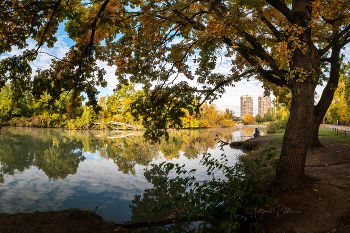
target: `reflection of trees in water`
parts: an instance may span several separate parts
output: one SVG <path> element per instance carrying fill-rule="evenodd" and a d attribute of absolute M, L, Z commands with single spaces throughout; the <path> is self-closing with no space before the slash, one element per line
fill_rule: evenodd
<path fill-rule="evenodd" d="M 177 131 L 177 136 L 183 138 L 183 143 L 181 149 L 184 153 L 185 156 L 189 159 L 194 159 L 199 157 L 197 156 L 207 152 L 208 149 L 214 149 L 216 146 L 216 137 L 224 141 L 232 141 L 233 137 L 232 138 L 232 133 L 236 128 L 229 127 L 231 128 L 219 128 L 209 129 L 193 130 L 189 130 Z"/>
<path fill-rule="evenodd" d="M 82 154 L 83 146 L 80 139 L 63 133 L 58 130 L 38 129 L 14 128 L 10 127 L 3 130 L 3 134 L 0 140 L 0 160 L 1 164 L 0 173 L 4 174 L 13 175 L 17 171 L 22 172 L 32 166 L 35 166 L 44 171 L 47 176 L 51 179 L 64 179 L 69 174 L 75 174 L 77 170 L 79 163 L 85 160 L 85 158 Z"/>
<path fill-rule="evenodd" d="M 227 141 L 232 141 L 232 133 L 235 128 L 218 128 L 216 129 L 187 130 L 171 131 L 168 142 L 164 139 L 157 143 L 151 143 L 143 139 L 141 132 L 129 133 L 131 132 L 120 132 L 116 133 L 104 132 L 99 132 L 97 139 L 103 142 L 99 149 L 100 156 L 108 159 L 112 159 L 117 166 L 119 170 L 126 174 L 128 173 L 135 174 L 135 165 L 138 164 L 148 166 L 153 159 L 158 159 L 161 154 L 167 159 L 174 159 L 179 158 L 181 152 L 189 159 L 193 159 L 198 158 L 198 155 L 205 153 L 209 149 L 215 148 L 216 144 L 216 135 L 221 139 Z"/>
<path fill-rule="evenodd" d="M 145 140 L 142 136 L 142 132 L 129 132 L 117 133 L 109 131 L 78 131 L 54 129 L 23 128 L 7 127 L 3 129 L 0 139 L 0 161 L 1 163 L 0 174 L 7 174 L 12 175 L 17 171 L 22 172 L 31 166 L 35 166 L 44 171 L 50 179 L 64 179 L 69 174 L 75 174 L 80 162 L 85 160 L 83 152 L 99 153 L 102 158 L 112 159 L 117 166 L 119 170 L 126 174 L 128 173 L 135 174 L 135 165 L 137 164 L 146 166 L 150 164 L 152 160 L 157 159 L 162 155 L 168 159 L 179 158 L 181 152 L 189 159 L 194 159 L 208 150 L 216 147 L 216 134 L 221 140 L 228 141 L 232 141 L 232 133 L 235 128 L 226 128 L 191 130 L 182 130 L 170 132 L 170 137 L 169 141 L 161 140 L 161 142 L 153 144 Z"/>
<path fill-rule="evenodd" d="M 253 127 L 244 127 L 241 132 L 241 136 L 252 136 L 255 130 L 255 128 Z"/>
<path fill-rule="evenodd" d="M 172 133 L 172 134 L 169 135 L 169 141 L 163 140 L 162 139 L 159 145 L 159 148 L 163 155 L 166 159 L 176 159 L 180 157 L 180 151 L 184 142 L 183 138 Z"/>
<path fill-rule="evenodd" d="M 138 164 L 146 166 L 154 159 L 155 159 L 159 156 L 159 152 L 157 146 L 150 143 L 146 141 L 140 136 L 133 136 L 130 138 L 120 138 L 116 140 L 110 142 L 106 147 L 105 153 L 107 158 L 112 159 L 117 165 L 119 170 L 126 174 L 130 172 L 131 174 L 135 174 L 134 165 Z"/>
<path fill-rule="evenodd" d="M 56 147 L 50 147 L 49 149 L 45 150 L 43 155 L 35 155 L 35 161 L 34 165 L 45 172 L 45 173 L 50 179 L 62 179 L 66 178 L 70 174 L 75 174 L 79 165 L 79 163 L 85 160 L 85 158 L 82 153 L 82 150 L 78 150 L 65 147 L 64 148 Z"/>
<path fill-rule="evenodd" d="M 0 159 L 2 167 L 0 168 L 2 174 L 14 175 L 15 170 L 22 172 L 32 166 L 35 152 L 31 149 L 33 145 L 32 138 L 31 136 L 27 135 L 23 137 L 16 135 L 12 135 L 11 140 L 7 140 L 8 138 L 4 136 L 1 137 L 0 144 Z"/>
<path fill-rule="evenodd" d="M 182 196 L 186 189 L 183 185 L 179 185 L 179 183 L 174 181 L 169 183 L 165 183 L 168 179 L 169 171 L 160 169 L 159 165 L 152 165 L 152 168 L 145 171 L 144 175 L 148 182 L 152 183 L 154 186 L 150 189 L 146 189 L 142 195 L 136 195 L 131 205 L 129 205 L 132 212 L 131 222 L 137 222 L 150 221 L 163 220 L 169 218 L 184 216 L 190 212 L 190 208 L 172 208 L 172 206 L 164 206 L 164 204 L 168 203 L 172 200 L 175 200 L 177 196 Z M 195 229 L 190 229 L 190 225 L 184 222 L 184 223 L 163 227 L 157 227 L 156 232 L 195 232 Z"/>

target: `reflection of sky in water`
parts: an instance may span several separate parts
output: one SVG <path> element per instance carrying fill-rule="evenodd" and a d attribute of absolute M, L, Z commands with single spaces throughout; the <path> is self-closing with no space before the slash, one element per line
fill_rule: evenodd
<path fill-rule="evenodd" d="M 131 212 L 129 206 L 135 195 L 141 195 L 145 189 L 152 188 L 152 184 L 148 183 L 143 174 L 145 166 L 135 164 L 135 175 L 122 173 L 111 159 L 107 160 L 99 156 L 99 153 L 83 152 L 86 160 L 80 163 L 77 171 L 75 175 L 70 174 L 64 179 L 52 180 L 50 181 L 44 172 L 33 166 L 21 173 L 17 172 L 13 175 L 4 175 L 4 184 L 0 184 L 0 211 L 12 213 L 16 211 L 32 212 L 36 210 L 59 210 L 71 207 L 76 207 L 93 209 L 98 206 L 97 214 L 99 213 L 107 220 L 115 220 L 119 222 L 123 220 L 129 220 L 131 217 Z M 188 160 L 181 151 L 179 159 L 174 159 L 167 161 L 173 163 L 186 164 L 186 170 L 197 169 L 196 176 L 197 180 L 204 180 L 207 176 L 205 167 L 199 166 L 199 162 L 202 156 L 197 156 L 200 158 Z M 232 148 L 225 146 L 225 152 L 231 164 L 235 163 L 237 154 L 242 154 L 241 150 Z M 215 149 L 208 149 L 208 153 L 211 153 L 213 157 L 218 158 L 224 152 L 217 148 Z M 166 160 L 162 158 L 152 161 L 157 164 Z M 215 175 L 218 179 L 219 174 Z M 234 134 L 238 134 L 237 130 Z"/>

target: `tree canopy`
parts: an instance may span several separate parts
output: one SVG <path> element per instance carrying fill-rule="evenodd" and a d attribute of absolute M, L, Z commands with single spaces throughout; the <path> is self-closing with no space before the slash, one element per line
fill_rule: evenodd
<path fill-rule="evenodd" d="M 6 58 L 1 61 L 0 78 L 0 86 L 9 81 L 17 94 L 30 89 L 37 98 L 46 91 L 54 98 L 64 90 L 73 90 L 73 101 L 83 90 L 87 93 L 90 104 L 96 105 L 97 85 L 106 86 L 103 76 L 106 72 L 97 65 L 98 60 L 105 61 L 110 65 L 116 65 L 116 75 L 120 84 L 135 83 L 143 84 L 145 96 L 139 99 L 134 106 L 143 117 L 153 120 L 147 126 L 151 128 L 153 137 L 165 135 L 167 126 L 176 126 L 185 113 L 182 108 L 191 111 L 197 107 L 193 104 L 193 98 L 198 98 L 199 105 L 205 101 L 219 97 L 227 87 L 244 78 L 255 78 L 261 81 L 267 92 L 274 91 L 276 95 L 284 88 L 290 89 L 292 95 L 289 120 L 284 138 L 281 157 L 286 157 L 281 169 L 277 172 L 276 181 L 284 186 L 293 186 L 303 181 L 306 154 L 308 143 L 318 145 L 318 126 L 332 101 L 335 89 L 338 85 L 340 66 L 343 61 L 343 49 L 350 41 L 350 0 L 312 0 L 208 0 L 204 1 L 150 0 L 108 0 L 84 1 L 76 0 L 36 1 L 5 0 L 0 3 L 0 53 L 9 52 L 15 46 L 23 50 L 23 54 Z M 43 46 L 53 47 L 56 40 L 55 34 L 58 26 L 62 21 L 69 36 L 75 43 L 63 59 L 53 58 L 50 69 L 40 70 L 33 77 L 30 64 L 37 56 Z M 231 68 L 229 74 L 220 73 L 215 70 L 220 61 L 221 54 L 231 59 Z M 314 106 L 314 95 L 316 86 L 325 81 L 326 85 L 318 103 Z M 28 49 L 28 39 L 36 40 L 36 48 Z"/>

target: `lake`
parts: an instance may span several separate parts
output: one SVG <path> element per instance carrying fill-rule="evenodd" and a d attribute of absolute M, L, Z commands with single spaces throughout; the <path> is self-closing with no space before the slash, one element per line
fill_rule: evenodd
<path fill-rule="evenodd" d="M 224 152 L 230 163 L 234 164 L 238 155 L 247 152 L 240 149 L 231 148 L 227 145 L 221 149 L 215 138 L 228 142 L 249 138 L 253 133 L 255 127 L 202 129 L 196 130 L 185 130 L 171 131 L 169 141 L 162 140 L 158 143 L 154 144 L 145 141 L 142 137 L 142 132 L 127 131 L 123 132 L 107 131 L 76 131 L 57 129 L 3 127 L 0 137 L 0 211 L 8 213 L 59 210 L 75 207 L 93 209 L 106 220 L 113 220 L 119 222 L 132 220 L 137 221 L 143 221 L 148 220 L 148 216 L 136 217 L 140 214 L 134 209 L 129 206 L 136 203 L 141 204 L 138 197 L 154 186 L 144 176 L 145 168 L 150 168 L 152 163 L 157 164 L 166 161 L 174 163 L 185 164 L 188 170 L 197 169 L 196 178 L 200 180 L 206 179 L 206 168 L 198 164 L 204 153 L 209 153 L 217 159 Z M 265 134 L 265 129 L 260 129 L 261 134 Z"/>

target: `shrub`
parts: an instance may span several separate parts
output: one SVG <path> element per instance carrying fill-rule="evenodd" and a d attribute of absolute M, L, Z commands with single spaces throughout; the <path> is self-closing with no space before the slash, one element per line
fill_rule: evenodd
<path fill-rule="evenodd" d="M 278 129 L 282 129 L 285 130 L 286 129 L 287 121 L 288 123 L 288 118 L 284 118 L 286 119 L 279 120 L 277 123 Z"/>
<path fill-rule="evenodd" d="M 278 129 L 278 125 L 274 122 L 272 122 L 268 124 L 267 127 L 267 134 L 272 134 L 276 133 Z"/>
<path fill-rule="evenodd" d="M 153 164 L 151 169 L 146 169 L 145 176 L 154 185 L 153 189 L 146 190 L 142 197 L 137 197 L 131 208 L 139 211 L 142 206 L 147 205 L 143 210 L 161 213 L 163 217 L 185 217 L 189 220 L 194 219 L 202 219 L 199 231 L 228 232 L 242 232 L 241 228 L 244 223 L 241 213 L 248 209 L 257 211 L 270 209 L 279 202 L 277 199 L 273 199 L 266 194 L 266 191 L 260 188 L 261 181 L 270 174 L 273 169 L 279 169 L 280 163 L 278 159 L 280 153 L 274 148 L 268 148 L 258 153 L 256 157 L 245 162 L 246 163 L 238 162 L 232 166 L 228 165 L 228 161 L 223 154 L 220 160 L 212 158 L 210 154 L 204 155 L 200 163 L 207 167 L 207 175 L 212 176 L 210 180 L 197 181 L 194 175 L 196 170 L 187 171 L 184 167 L 177 164 L 167 163 L 162 163 L 158 166 Z M 216 170 L 221 170 L 226 179 L 216 179 L 213 174 L 219 172 Z M 178 176 L 171 178 L 168 176 L 171 171 L 175 171 Z M 266 163 L 272 160 L 269 165 Z"/>
<path fill-rule="evenodd" d="M 247 115 L 242 119 L 245 125 L 250 124 L 257 121 L 256 120 L 252 115 Z"/>

